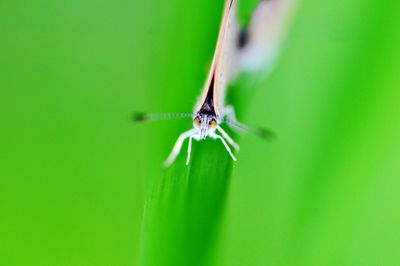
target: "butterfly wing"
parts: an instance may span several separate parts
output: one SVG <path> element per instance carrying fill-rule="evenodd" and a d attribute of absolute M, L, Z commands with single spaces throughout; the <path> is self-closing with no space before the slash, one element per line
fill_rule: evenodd
<path fill-rule="evenodd" d="M 236 21 L 236 16 L 237 0 L 226 0 L 216 46 L 211 66 L 206 83 L 200 98 L 196 107 L 195 112 L 202 106 L 209 95 L 210 90 L 212 90 L 213 98 L 213 103 L 217 116 L 223 103 L 226 87 L 230 80 L 235 68 L 231 62 L 237 51 L 235 46 L 238 32 L 238 27 Z"/>
<path fill-rule="evenodd" d="M 227 87 L 235 78 L 238 72 L 242 70 L 246 71 L 259 69 L 265 65 L 271 66 L 277 54 L 280 41 L 284 31 L 286 22 L 291 5 L 294 0 L 262 0 L 255 10 L 248 27 L 241 35 L 236 17 L 237 13 L 237 4 L 238 0 L 226 0 L 221 24 L 216 47 L 211 67 L 204 89 L 196 107 L 194 112 L 198 111 L 205 101 L 210 99 L 210 90 L 212 90 L 212 104 L 218 116 L 224 107 L 225 94 Z"/>
<path fill-rule="evenodd" d="M 237 0 L 226 1 L 226 6 L 229 6 L 224 15 L 224 28 L 221 28 L 220 35 L 220 41 L 217 48 L 218 52 L 216 54 L 215 85 L 214 89 L 215 93 L 215 103 L 217 107 L 217 110 L 221 110 L 224 106 L 226 90 L 229 84 L 234 80 L 238 70 L 237 58 L 236 58 L 238 46 L 237 45 L 237 41 L 239 33 L 239 28 L 237 20 Z"/>
<path fill-rule="evenodd" d="M 240 36 L 239 43 L 241 48 L 238 52 L 238 61 L 240 65 L 240 69 L 246 71 L 250 71 L 259 69 L 265 66 L 271 68 L 278 53 L 280 43 L 283 36 L 284 35 L 287 22 L 294 0 L 262 0 L 258 5 L 252 15 L 248 28 L 243 31 Z"/>

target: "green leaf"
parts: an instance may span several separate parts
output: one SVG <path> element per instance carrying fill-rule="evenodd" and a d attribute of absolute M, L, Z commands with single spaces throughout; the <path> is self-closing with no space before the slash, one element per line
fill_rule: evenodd
<path fill-rule="evenodd" d="M 146 265 L 207 265 L 215 248 L 215 241 L 219 234 L 219 228 L 223 217 L 226 198 L 233 164 L 232 160 L 220 141 L 208 140 L 193 143 L 192 160 L 189 166 L 185 166 L 185 152 L 179 156 L 177 160 L 170 169 L 165 170 L 165 175 L 156 182 L 146 202 L 144 222 L 144 253 Z"/>

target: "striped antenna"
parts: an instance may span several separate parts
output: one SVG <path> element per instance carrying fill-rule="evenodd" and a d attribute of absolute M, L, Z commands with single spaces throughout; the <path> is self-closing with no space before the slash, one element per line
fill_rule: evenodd
<path fill-rule="evenodd" d="M 181 118 L 185 118 L 192 117 L 194 113 L 148 113 L 138 112 L 133 114 L 132 119 L 135 122 L 155 121 L 161 120 L 165 120 Z"/>
<path fill-rule="evenodd" d="M 249 126 L 238 122 L 227 119 L 225 122 L 233 129 L 234 129 L 240 133 L 250 133 L 255 135 L 265 140 L 271 140 L 276 138 L 276 136 L 274 132 L 270 130 L 264 128 L 258 127 Z"/>

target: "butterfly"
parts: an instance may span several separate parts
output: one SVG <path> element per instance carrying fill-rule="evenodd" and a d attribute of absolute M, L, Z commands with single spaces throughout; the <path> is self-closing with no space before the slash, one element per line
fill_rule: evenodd
<path fill-rule="evenodd" d="M 227 89 L 241 71 L 254 71 L 262 68 L 266 69 L 272 65 L 277 54 L 279 44 L 283 34 L 291 0 L 262 0 L 255 9 L 246 28 L 240 28 L 237 17 L 238 0 L 226 0 L 214 55 L 205 84 L 192 113 L 172 114 L 151 114 L 137 113 L 133 116 L 134 121 L 144 121 L 183 117 L 192 117 L 194 127 L 180 134 L 172 150 L 163 165 L 167 167 L 171 165 L 179 154 L 184 143 L 188 138 L 188 147 L 186 164 L 189 164 L 193 139 L 198 140 L 203 140 L 207 137 L 221 141 L 231 158 L 236 162 L 236 158 L 231 148 L 239 152 L 239 146 L 220 125 L 225 123 L 233 130 L 241 132 L 249 131 L 266 139 L 274 135 L 268 130 L 254 127 L 250 127 L 237 121 L 235 114 L 234 107 L 225 103 L 225 98 Z"/>

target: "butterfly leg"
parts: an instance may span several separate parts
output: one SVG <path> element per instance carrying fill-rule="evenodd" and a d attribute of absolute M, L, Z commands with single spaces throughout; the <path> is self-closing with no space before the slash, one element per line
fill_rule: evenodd
<path fill-rule="evenodd" d="M 215 133 L 210 133 L 209 136 L 214 139 L 218 139 L 221 140 L 221 141 L 225 147 L 231 157 L 234 161 L 236 161 L 236 157 L 233 154 L 229 146 L 223 137 Z"/>
<path fill-rule="evenodd" d="M 190 136 L 189 139 L 187 154 L 186 166 L 187 165 L 189 165 L 191 152 L 192 142 L 193 136 Z"/>
<path fill-rule="evenodd" d="M 224 139 L 226 139 L 227 142 L 232 146 L 233 146 L 236 151 L 239 151 L 240 149 L 239 145 L 229 136 L 225 130 L 224 130 L 219 126 L 218 125 L 217 129 L 221 134 Z"/>
<path fill-rule="evenodd" d="M 177 156 L 180 152 L 184 141 L 189 137 L 191 138 L 192 137 L 197 134 L 197 130 L 193 129 L 191 129 L 181 134 L 178 138 L 173 148 L 166 161 L 164 162 L 163 167 L 169 167 L 175 160 Z M 188 153 L 189 153 L 191 149 L 188 149 Z"/>

